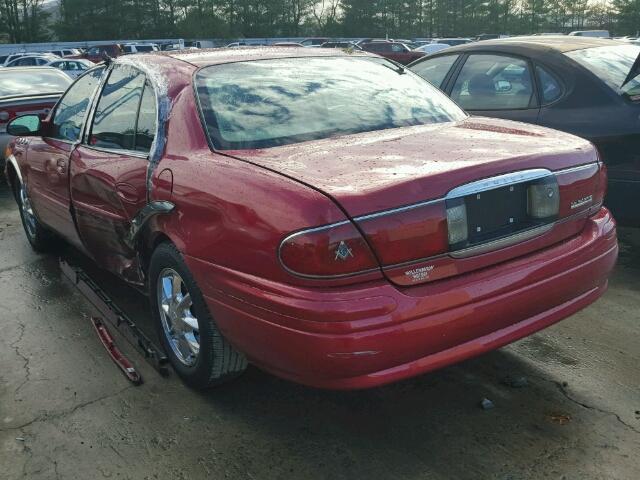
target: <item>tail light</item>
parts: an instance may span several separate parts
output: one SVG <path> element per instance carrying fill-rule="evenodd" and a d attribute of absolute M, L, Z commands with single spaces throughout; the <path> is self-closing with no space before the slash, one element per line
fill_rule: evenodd
<path fill-rule="evenodd" d="M 280 246 L 279 253 L 281 263 L 288 271 L 299 276 L 315 278 L 332 278 L 352 275 L 378 269 L 378 264 L 367 243 L 350 220 L 336 224 L 302 231 L 290 235 L 284 239 Z"/>
<path fill-rule="evenodd" d="M 467 242 L 468 238 L 468 226 L 466 206 L 462 200 L 463 199 L 457 199 L 451 202 L 447 209 L 448 241 L 450 245 L 462 244 Z"/>
<path fill-rule="evenodd" d="M 444 201 L 435 201 L 415 205 L 381 213 L 355 218 L 356 222 L 370 242 L 380 262 L 385 266 L 411 262 L 421 258 L 426 258 L 445 253 L 448 249 L 447 224 Z"/>
<path fill-rule="evenodd" d="M 538 180 L 531 183 L 527 189 L 527 212 L 530 217 L 537 220 L 554 219 L 558 216 L 560 205 L 560 196 L 558 183 L 554 176 L 550 176 Z"/>

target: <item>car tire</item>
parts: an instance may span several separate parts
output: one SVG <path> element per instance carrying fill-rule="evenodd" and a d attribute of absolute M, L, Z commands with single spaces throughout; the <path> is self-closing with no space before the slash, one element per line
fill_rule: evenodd
<path fill-rule="evenodd" d="M 42 225 L 36 217 L 31 204 L 26 187 L 23 183 L 17 181 L 15 189 L 15 197 L 19 207 L 22 224 L 27 238 L 30 244 L 35 251 L 41 253 L 51 252 L 55 247 L 56 239 L 53 234 Z"/>
<path fill-rule="evenodd" d="M 216 386 L 236 378 L 247 369 L 247 359 L 225 339 L 215 323 L 202 294 L 190 271 L 187 267 L 180 252 L 171 243 L 162 243 L 156 248 L 151 257 L 149 271 L 149 295 L 152 314 L 159 338 L 175 371 L 185 383 L 194 388 L 202 390 Z"/>

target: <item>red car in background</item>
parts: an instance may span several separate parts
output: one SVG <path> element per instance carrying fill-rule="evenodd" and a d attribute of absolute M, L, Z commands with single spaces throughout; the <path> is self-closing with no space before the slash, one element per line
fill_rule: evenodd
<path fill-rule="evenodd" d="M 203 389 L 239 375 L 250 361 L 276 375 L 312 386 L 343 389 L 372 387 L 427 372 L 499 347 L 548 326 L 591 304 L 603 294 L 618 253 L 615 222 L 603 204 L 606 171 L 589 141 L 541 127 L 467 115 L 434 86 L 383 58 L 361 52 L 346 53 L 339 50 L 269 47 L 126 57 L 90 70 L 69 89 L 46 121 L 30 115 L 13 120 L 8 130 L 23 135 L 12 143 L 6 173 L 18 201 L 28 241 L 39 251 L 48 248 L 51 235 L 59 235 L 92 257 L 100 266 L 147 290 L 157 330 L 176 372 L 190 385 Z"/>
<path fill-rule="evenodd" d="M 16 117 L 27 114 L 38 114 L 43 120 L 47 116 L 64 91 L 68 88 L 72 81 L 70 77 L 57 69 L 49 67 L 15 67 L 0 69 L 0 165 L 4 163 L 5 149 L 11 136 L 6 132 L 6 125 Z"/>
<path fill-rule="evenodd" d="M 413 50 L 403 43 L 383 40 L 373 40 L 359 43 L 359 45 L 364 51 L 375 53 L 381 56 L 397 62 L 403 65 L 407 65 L 416 60 L 425 56 L 425 53 Z"/>
<path fill-rule="evenodd" d="M 116 58 L 125 54 L 123 46 L 119 44 L 112 44 L 108 45 L 100 45 L 91 47 L 84 53 L 80 55 L 73 55 L 66 58 L 78 58 L 90 60 L 95 63 L 99 63 L 105 60 L 105 57 Z"/>

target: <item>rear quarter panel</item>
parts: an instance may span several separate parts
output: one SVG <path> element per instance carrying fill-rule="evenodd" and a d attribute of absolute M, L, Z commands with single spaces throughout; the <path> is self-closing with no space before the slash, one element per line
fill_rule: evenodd
<path fill-rule="evenodd" d="M 298 182 L 259 166 L 210 151 L 196 107 L 193 91 L 186 89 L 175 99 L 169 124 L 165 154 L 154 172 L 151 198 L 156 199 L 169 199 L 177 206 L 171 215 L 157 217 L 152 224 L 153 232 L 168 236 L 183 254 L 209 263 L 259 277 L 287 283 L 319 285 L 318 281 L 300 279 L 286 272 L 279 264 L 278 249 L 281 242 L 291 232 L 305 228 L 342 221 L 345 217 L 341 210 L 323 194 Z M 167 193 L 166 170 L 171 170 L 173 182 L 172 190 Z M 161 172 L 165 172 L 162 179 L 158 178 Z"/>

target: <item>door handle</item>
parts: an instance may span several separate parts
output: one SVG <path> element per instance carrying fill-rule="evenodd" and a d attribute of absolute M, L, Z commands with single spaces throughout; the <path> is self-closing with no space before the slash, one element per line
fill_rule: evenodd
<path fill-rule="evenodd" d="M 56 169 L 58 173 L 58 174 L 63 175 L 66 173 L 67 163 L 65 160 L 61 159 L 58 159 L 56 163 Z"/>

